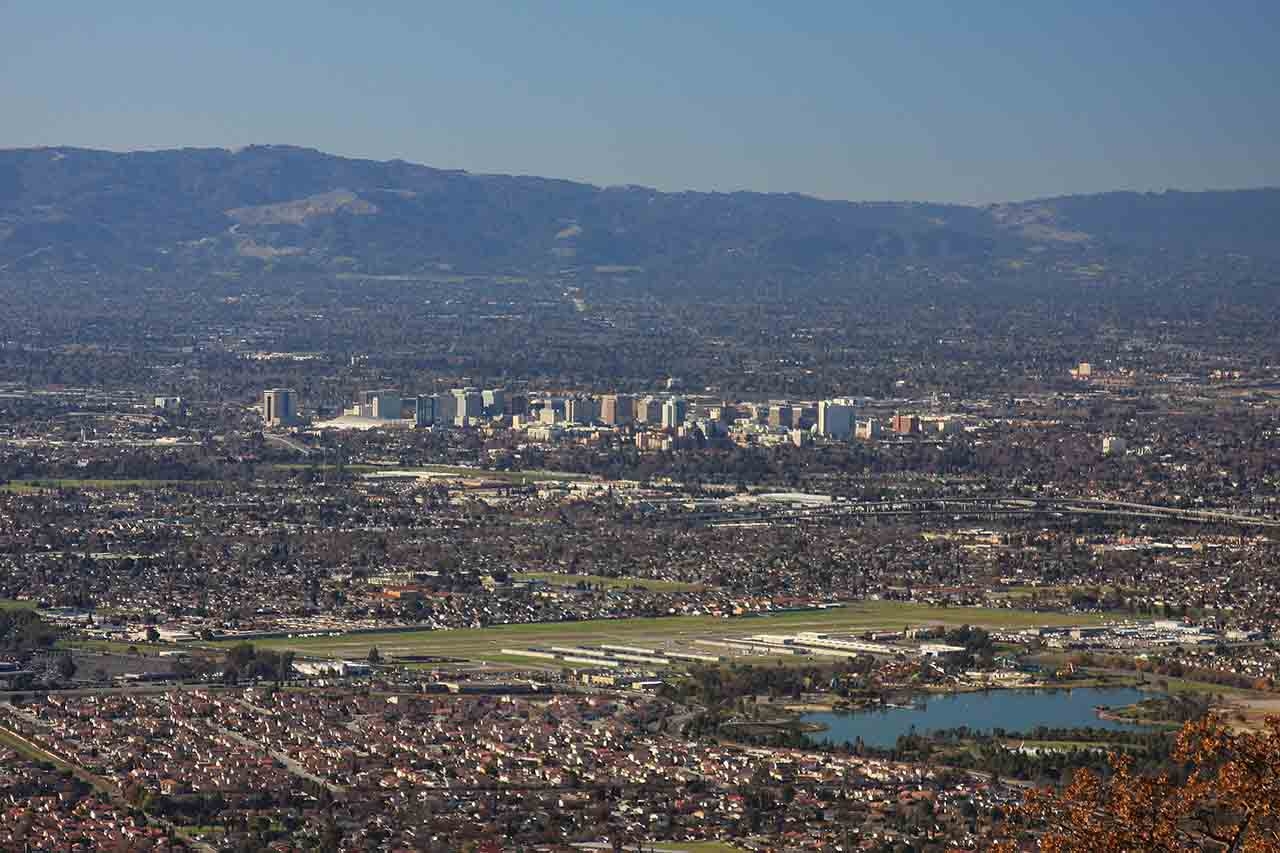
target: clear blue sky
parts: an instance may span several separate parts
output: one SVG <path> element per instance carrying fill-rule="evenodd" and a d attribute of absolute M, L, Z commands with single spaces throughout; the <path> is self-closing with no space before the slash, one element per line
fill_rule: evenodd
<path fill-rule="evenodd" d="M 988 201 L 1111 189 L 1215 188 L 1280 185 L 1280 0 L 1071 0 L 904 2 L 684 0 L 507 3 L 479 0 L 185 2 L 0 0 L 0 147 L 67 145 L 119 149 L 288 143 L 377 160 L 396 157 L 442 167 L 563 177 L 604 184 L 635 183 L 670 189 L 796 191 L 832 198 Z"/>

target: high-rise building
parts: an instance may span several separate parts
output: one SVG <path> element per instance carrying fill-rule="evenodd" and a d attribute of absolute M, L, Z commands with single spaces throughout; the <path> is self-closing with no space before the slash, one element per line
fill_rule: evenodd
<path fill-rule="evenodd" d="M 721 421 L 727 424 L 734 422 L 739 415 L 733 403 L 725 402 L 718 406 L 709 407 L 709 416 L 712 420 Z"/>
<path fill-rule="evenodd" d="M 183 405 L 183 399 L 178 396 L 155 396 L 153 403 L 153 407 L 158 410 L 171 414 L 180 412 Z"/>
<path fill-rule="evenodd" d="M 575 396 L 565 400 L 565 420 L 571 423 L 587 425 L 594 423 L 597 417 L 596 399 L 588 396 Z"/>
<path fill-rule="evenodd" d="M 482 417 L 484 405 L 483 396 L 480 391 L 474 388 L 465 388 L 463 389 L 455 389 L 452 393 L 455 399 L 455 408 L 454 423 L 459 426 L 466 426 Z"/>
<path fill-rule="evenodd" d="M 843 440 L 852 436 L 854 412 L 851 406 L 832 400 L 824 400 L 818 403 L 817 420 L 818 434 L 824 437 Z"/>
<path fill-rule="evenodd" d="M 416 398 L 415 405 L 415 425 L 419 427 L 432 426 L 436 421 L 436 414 L 435 410 L 436 398 L 428 395 L 421 395 Z"/>
<path fill-rule="evenodd" d="M 534 402 L 531 408 L 531 413 L 537 416 L 539 422 L 545 424 L 553 424 L 565 421 L 566 402 L 564 398 L 556 397 L 546 397 Z"/>
<path fill-rule="evenodd" d="M 908 435 L 917 434 L 921 431 L 920 418 L 916 415 L 895 414 L 892 419 L 891 424 L 892 431 L 901 435 Z"/>
<path fill-rule="evenodd" d="M 632 396 L 611 394 L 602 397 L 600 403 L 600 420 L 606 424 L 613 425 L 622 425 L 630 423 L 635 419 L 635 400 Z"/>
<path fill-rule="evenodd" d="M 768 413 L 768 425 L 771 427 L 789 429 L 793 426 L 793 408 L 788 404 L 775 404 L 769 406 Z"/>
<path fill-rule="evenodd" d="M 506 413 L 505 404 L 505 390 L 496 388 L 494 389 L 487 389 L 482 392 L 482 400 L 483 414 L 487 417 L 500 417 Z"/>
<path fill-rule="evenodd" d="M 454 394 L 450 393 L 435 394 L 431 398 L 433 402 L 434 416 L 434 424 L 448 426 L 453 425 L 456 419 L 457 409 L 457 400 Z"/>
<path fill-rule="evenodd" d="M 395 420 L 400 419 L 402 414 L 403 400 L 398 390 L 394 389 L 364 390 L 358 394 L 355 404 L 347 413 L 366 418 L 381 420 Z"/>
<path fill-rule="evenodd" d="M 687 417 L 688 411 L 687 401 L 683 398 L 673 397 L 664 402 L 661 409 L 661 425 L 663 429 L 674 429 L 683 424 Z"/>
<path fill-rule="evenodd" d="M 271 426 L 288 426 L 296 422 L 295 393 L 292 389 L 282 389 L 278 388 L 265 390 L 263 394 L 262 410 L 264 421 Z"/>
<path fill-rule="evenodd" d="M 1105 436 L 1102 442 L 1102 451 L 1104 455 L 1123 455 L 1127 450 L 1127 441 L 1121 437 L 1113 436 Z"/>
<path fill-rule="evenodd" d="M 504 412 L 512 416 L 524 416 L 528 414 L 530 409 L 529 396 L 519 393 L 507 395 L 504 404 Z"/>
<path fill-rule="evenodd" d="M 863 421 L 858 421 L 855 430 L 855 438 L 862 440 L 873 440 L 879 437 L 881 432 L 879 420 L 874 419 L 870 419 Z"/>
<path fill-rule="evenodd" d="M 661 423 L 663 403 L 661 399 L 653 396 L 645 396 L 636 403 L 636 420 L 641 423 L 657 425 Z"/>

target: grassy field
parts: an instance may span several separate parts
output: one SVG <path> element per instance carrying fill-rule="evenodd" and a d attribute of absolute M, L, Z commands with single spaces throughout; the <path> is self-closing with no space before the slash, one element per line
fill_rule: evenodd
<path fill-rule="evenodd" d="M 1247 698 L 1268 697 L 1268 693 L 1248 689 L 1191 680 L 1182 678 L 1166 677 L 1148 673 L 1146 677 L 1146 684 L 1153 686 L 1160 682 L 1168 682 L 1169 693 L 1176 694 L 1182 693 L 1220 695 L 1231 698 Z"/>
<path fill-rule="evenodd" d="M 73 770 L 72 766 L 61 759 L 41 749 L 34 748 L 23 740 L 16 737 L 4 729 L 0 729 L 0 746 L 8 747 L 25 757 L 29 759 L 50 764 L 63 770 Z"/>
<path fill-rule="evenodd" d="M 35 604 L 29 601 L 6 599 L 0 598 L 0 611 L 5 610 L 12 610 L 35 609 Z"/>
<path fill-rule="evenodd" d="M 338 466 L 332 463 L 277 463 L 270 466 L 273 470 L 288 471 L 302 471 L 306 470 L 327 471 L 335 471 Z M 363 464 L 348 464 L 343 467 L 345 472 L 359 474 L 389 469 L 382 466 Z"/>
<path fill-rule="evenodd" d="M 825 631 L 848 632 L 926 624 L 954 626 L 968 624 L 1002 628 L 1094 624 L 1102 621 L 1096 617 L 984 608 L 943 608 L 900 602 L 862 602 L 854 605 L 822 611 L 791 612 L 751 618 L 726 619 L 709 616 L 684 616 L 509 625 L 486 628 L 437 631 L 393 632 L 264 640 L 254 643 L 264 648 L 285 649 L 321 657 L 363 659 L 375 644 L 383 655 L 431 654 L 493 661 L 503 647 L 520 648 L 532 646 L 612 643 L 647 646 L 674 641 L 686 645 L 699 638 L 716 638 L 774 632 Z"/>
<path fill-rule="evenodd" d="M 1225 685 L 1148 673 L 1144 676 L 1136 671 L 1121 669 L 1107 669 L 1099 667 L 1083 667 L 1086 672 L 1100 676 L 1099 683 L 1104 683 L 1108 686 L 1145 686 L 1154 691 L 1165 685 L 1169 694 L 1199 694 L 1220 695 L 1226 698 L 1264 698 L 1276 696 L 1276 694 Z M 1042 653 L 1035 656 L 1035 660 L 1047 669 L 1054 669 L 1064 665 L 1068 655 L 1064 653 Z M 1071 681 L 1071 686 L 1093 686 L 1094 680 Z"/>
<path fill-rule="evenodd" d="M 106 794 L 114 800 L 118 800 L 119 791 L 111 782 L 78 766 L 71 764 L 43 749 L 29 744 L 6 729 L 0 728 L 0 746 L 8 747 L 29 759 L 50 764 L 60 770 L 70 773 L 83 780 L 97 790 Z"/>
<path fill-rule="evenodd" d="M 658 853 L 741 853 L 741 849 L 725 842 L 709 841 L 690 841 L 686 842 L 646 842 L 641 846 L 644 851 L 658 851 Z"/>
<path fill-rule="evenodd" d="M 704 589 L 704 585 L 684 582 L 656 580 L 640 578 L 615 578 L 593 575 L 587 575 L 546 572 L 525 572 L 513 574 L 514 579 L 524 579 L 541 580 L 554 585 L 575 585 L 580 582 L 585 582 L 593 586 L 602 585 L 606 588 L 628 588 L 636 584 L 655 592 L 669 592 L 696 591 Z"/>
<path fill-rule="evenodd" d="M 59 648 L 96 652 L 105 652 L 117 654 L 132 654 L 134 649 L 146 656 L 153 656 L 163 651 L 173 651 L 182 647 L 160 644 L 151 644 L 144 642 L 135 642 L 89 639 L 74 638 L 61 640 L 57 643 Z"/>

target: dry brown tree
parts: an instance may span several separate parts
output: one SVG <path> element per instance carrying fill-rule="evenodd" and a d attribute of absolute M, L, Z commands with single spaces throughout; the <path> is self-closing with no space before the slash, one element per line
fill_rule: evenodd
<path fill-rule="evenodd" d="M 1190 767 L 1190 774 L 1144 774 L 1133 771 L 1131 757 L 1122 753 L 1110 754 L 1111 773 L 1106 775 L 1080 770 L 1064 790 L 1041 789 L 1030 793 L 1020 811 L 1024 825 L 1039 833 L 1030 847 L 1048 853 L 1189 853 L 1193 851 L 1229 851 L 1233 853 L 1280 853 L 1280 717 L 1268 717 L 1261 732 L 1233 732 L 1217 717 L 1209 716 L 1186 725 L 1179 733 L 1173 758 Z M 1004 853 L 1029 848 L 1009 839 L 996 848 Z"/>

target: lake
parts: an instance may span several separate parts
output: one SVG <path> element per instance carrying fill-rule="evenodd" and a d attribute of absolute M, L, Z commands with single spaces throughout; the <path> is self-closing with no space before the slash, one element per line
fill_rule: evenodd
<path fill-rule="evenodd" d="M 1091 727 L 1114 730 L 1143 731 L 1147 727 L 1101 719 L 1094 710 L 1099 704 L 1114 707 L 1132 704 L 1155 695 L 1131 688 L 1079 688 L 1075 689 L 996 690 L 970 693 L 920 695 L 916 708 L 891 708 L 845 713 L 820 712 L 803 715 L 803 722 L 825 724 L 826 730 L 810 734 L 816 741 L 832 743 L 853 742 L 859 737 L 870 747 L 893 748 L 899 736 L 910 733 L 913 728 L 918 733 L 968 726 L 973 731 L 989 732 L 995 727 L 1009 731 L 1028 732 L 1041 725 L 1053 728 Z"/>

